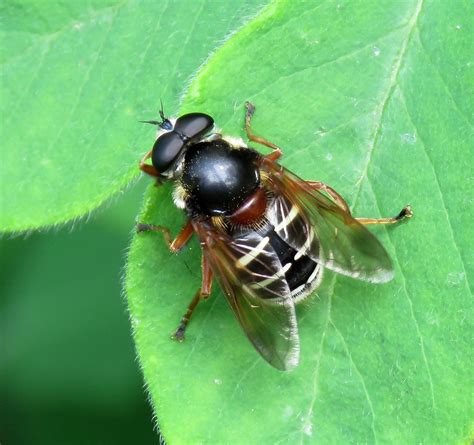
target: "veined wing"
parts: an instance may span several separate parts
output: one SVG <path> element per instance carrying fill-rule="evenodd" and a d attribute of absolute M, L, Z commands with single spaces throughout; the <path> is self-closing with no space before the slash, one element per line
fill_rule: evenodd
<path fill-rule="evenodd" d="M 278 257 L 271 246 L 268 237 L 264 237 L 253 231 L 232 236 L 223 233 L 208 223 L 200 222 L 193 224 L 203 247 L 203 251 L 220 283 L 226 297 L 243 330 L 255 348 L 265 360 L 278 369 L 287 370 L 294 368 L 299 362 L 299 339 L 294 304 Z"/>
<path fill-rule="evenodd" d="M 270 185 L 275 191 L 276 197 L 274 207 L 275 211 L 286 215 L 285 224 L 281 224 L 280 230 L 284 230 L 293 232 L 283 234 L 295 249 L 308 255 L 325 267 L 338 273 L 362 280 L 379 283 L 389 281 L 393 276 L 393 268 L 388 254 L 377 238 L 347 212 L 322 193 L 310 187 L 306 182 L 278 164 L 265 160 L 262 167 L 268 173 Z M 301 218 L 292 218 L 297 212 Z M 282 216 L 273 218 L 281 220 Z"/>

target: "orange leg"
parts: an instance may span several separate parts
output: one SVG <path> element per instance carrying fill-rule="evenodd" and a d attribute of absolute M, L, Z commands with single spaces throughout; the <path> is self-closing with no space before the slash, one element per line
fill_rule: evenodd
<path fill-rule="evenodd" d="M 173 239 L 172 238 L 170 230 L 166 227 L 148 224 L 143 224 L 139 223 L 137 226 L 137 233 L 149 231 L 155 231 L 163 233 L 164 239 L 170 250 L 174 253 L 178 252 L 182 248 L 184 247 L 191 237 L 193 233 L 193 228 L 190 219 L 181 230 L 179 234 Z"/>
<path fill-rule="evenodd" d="M 398 215 L 394 217 L 384 218 L 355 218 L 358 222 L 364 225 L 375 224 L 394 224 L 402 221 L 407 218 L 410 218 L 414 215 L 409 204 L 402 209 Z M 339 206 L 350 215 L 351 213 L 349 206 L 342 196 L 331 187 L 321 182 L 317 181 L 306 181 L 308 185 L 314 189 L 320 191 L 326 192 L 333 200 Z"/>
<path fill-rule="evenodd" d="M 201 300 L 208 298 L 211 292 L 212 288 L 212 280 L 213 276 L 212 271 L 208 262 L 205 256 L 203 254 L 202 259 L 202 278 L 201 287 L 196 293 L 188 307 L 187 311 L 182 318 L 177 328 L 172 337 L 173 338 L 181 342 L 185 339 L 184 334 L 187 326 L 195 309 Z"/>
<path fill-rule="evenodd" d="M 280 148 L 276 145 L 262 137 L 256 135 L 252 132 L 251 127 L 251 120 L 253 115 L 255 111 L 255 106 L 251 103 L 247 101 L 245 104 L 246 108 L 245 124 L 245 128 L 247 135 L 248 139 L 255 142 L 273 149 L 273 152 L 265 156 L 265 158 L 272 161 L 276 161 L 282 156 L 282 152 Z"/>
<path fill-rule="evenodd" d="M 150 158 L 152 154 L 152 150 L 148 151 L 141 160 L 139 164 L 139 168 L 145 173 L 152 176 L 159 177 L 160 175 L 158 171 L 156 170 L 154 166 L 146 163 L 146 160 Z"/>
<path fill-rule="evenodd" d="M 394 217 L 380 218 L 355 218 L 358 222 L 364 225 L 377 224 L 393 224 L 398 223 L 404 220 L 413 216 L 413 212 L 409 204 L 402 209 L 398 215 Z"/>
<path fill-rule="evenodd" d="M 179 341 L 184 341 L 184 332 L 193 312 L 200 301 L 204 299 L 207 299 L 211 292 L 212 286 L 212 271 L 206 258 L 203 254 L 202 259 L 202 278 L 201 287 L 196 293 L 188 307 L 187 311 L 182 318 L 178 327 L 172 337 Z M 185 225 L 177 236 L 172 240 L 171 232 L 168 228 L 161 226 L 146 224 L 137 224 L 137 231 L 139 233 L 149 231 L 155 231 L 163 233 L 164 239 L 171 252 L 175 253 L 185 246 L 193 234 L 193 227 L 190 219 Z"/>

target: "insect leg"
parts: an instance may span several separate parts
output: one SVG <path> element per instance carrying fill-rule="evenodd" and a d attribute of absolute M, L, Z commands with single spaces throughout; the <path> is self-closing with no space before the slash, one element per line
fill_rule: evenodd
<path fill-rule="evenodd" d="M 382 218 L 355 218 L 358 222 L 364 225 L 375 224 L 394 224 L 402 221 L 413 216 L 413 212 L 409 204 L 402 209 L 398 215 L 394 217 Z"/>
<path fill-rule="evenodd" d="M 172 240 L 171 231 L 166 227 L 156 225 L 144 224 L 141 223 L 137 224 L 137 233 L 149 231 L 157 231 L 163 233 L 165 241 L 171 251 L 174 253 L 178 252 L 189 240 L 193 233 L 193 229 L 190 219 L 181 230 L 179 234 Z"/>
<path fill-rule="evenodd" d="M 251 120 L 253 115 L 255 111 L 255 106 L 251 103 L 247 101 L 245 104 L 246 109 L 245 124 L 245 128 L 247 135 L 248 139 L 255 142 L 273 149 L 273 152 L 265 156 L 268 160 L 275 161 L 281 157 L 282 153 L 281 149 L 276 145 L 262 137 L 256 135 L 252 132 L 251 125 Z"/>
<path fill-rule="evenodd" d="M 186 328 L 195 309 L 199 302 L 204 299 L 208 298 L 211 292 L 212 286 L 212 271 L 208 262 L 205 256 L 203 254 L 202 259 L 202 277 L 201 288 L 197 292 L 188 307 L 186 312 L 182 318 L 178 327 L 174 333 L 172 337 L 180 342 L 184 340 L 184 335 Z"/>
<path fill-rule="evenodd" d="M 150 158 L 152 154 L 152 150 L 148 151 L 141 160 L 139 164 L 139 168 L 145 173 L 152 176 L 159 177 L 159 173 L 155 168 L 155 167 L 151 165 L 146 163 L 146 160 Z"/>
<path fill-rule="evenodd" d="M 313 189 L 326 192 L 334 201 L 337 204 L 345 211 L 350 215 L 351 213 L 349 206 L 342 196 L 331 187 L 319 181 L 306 181 L 309 186 Z"/>
<path fill-rule="evenodd" d="M 410 218 L 414 215 L 410 205 L 406 205 L 397 216 L 388 218 L 355 218 L 358 222 L 364 225 L 375 224 L 394 224 L 400 222 L 406 218 Z M 323 191 L 327 193 L 334 201 L 337 204 L 350 215 L 351 213 L 349 206 L 342 196 L 331 187 L 321 182 L 317 181 L 306 181 L 313 189 Z"/>

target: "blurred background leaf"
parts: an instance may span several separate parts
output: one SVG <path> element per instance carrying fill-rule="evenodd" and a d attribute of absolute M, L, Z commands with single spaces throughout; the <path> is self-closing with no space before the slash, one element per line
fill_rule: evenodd
<path fill-rule="evenodd" d="M 163 1 L 113 0 L 63 1 L 7 0 L 0 5 L 1 33 L 0 57 L 2 65 L 0 113 L 2 120 L 0 131 L 2 147 L 0 202 L 0 231 L 22 231 L 65 222 L 86 214 L 122 189 L 138 175 L 137 162 L 150 145 L 155 129 L 146 127 L 136 121 L 157 118 L 160 97 L 168 114 L 175 110 L 181 93 L 188 80 L 215 47 L 266 3 L 261 0 L 235 0 L 209 3 L 204 0 Z"/>
<path fill-rule="evenodd" d="M 170 443 L 469 443 L 473 416 L 472 393 L 472 289 L 473 270 L 472 181 L 473 75 L 472 2 L 403 1 L 360 2 L 328 0 L 316 3 L 277 1 L 227 42 L 206 64 L 191 85 L 180 112 L 198 110 L 212 114 L 225 133 L 243 136 L 244 100 L 256 103 L 255 131 L 281 146 L 286 156 L 282 163 L 305 178 L 326 181 L 347 197 L 357 216 L 391 216 L 411 202 L 416 216 L 405 226 L 374 229 L 393 257 L 397 277 L 389 284 L 377 286 L 327 274 L 326 285 L 309 307 L 300 307 L 301 365 L 291 373 L 280 373 L 260 359 L 243 335 L 217 287 L 209 301 L 200 305 L 188 330 L 184 345 L 168 340 L 200 282 L 199 247 L 195 240 L 180 256 L 170 256 L 160 234 L 148 233 L 134 237 L 129 257 L 127 288 L 137 347 L 160 427 Z M 141 220 L 170 226 L 176 234 L 184 218 L 170 200 L 170 187 L 149 187 Z"/>
<path fill-rule="evenodd" d="M 126 197 L 103 213 L 93 222 L 70 231 L 35 234 L 26 239 L 1 240 L 0 297 L 0 333 L 1 343 L 0 366 L 0 440 L 4 444 L 101 443 L 158 443 L 152 424 L 152 414 L 147 402 L 141 374 L 138 369 L 130 333 L 126 306 L 121 298 L 121 278 L 130 229 L 140 202 L 143 185 L 127 193 Z"/>

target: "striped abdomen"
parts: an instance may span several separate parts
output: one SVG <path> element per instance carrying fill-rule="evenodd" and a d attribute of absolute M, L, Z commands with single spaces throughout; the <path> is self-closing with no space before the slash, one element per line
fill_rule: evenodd
<path fill-rule="evenodd" d="M 308 296 L 321 281 L 323 268 L 307 254 L 309 250 L 317 247 L 317 241 L 314 237 L 314 233 L 311 227 L 307 227 L 297 208 L 281 197 L 271 199 L 267 212 L 267 223 L 258 232 L 259 238 L 253 241 L 253 248 L 239 259 L 239 265 L 247 267 L 254 277 L 254 281 L 249 287 L 254 289 L 268 288 L 269 292 L 264 298 L 271 298 L 281 291 L 280 281 L 285 279 L 290 296 L 297 302 Z M 272 251 L 274 253 L 270 256 L 276 257 L 281 265 L 278 271 L 269 276 L 263 272 Z M 273 287 L 275 294 L 271 293 Z"/>

